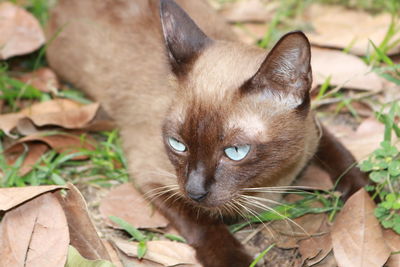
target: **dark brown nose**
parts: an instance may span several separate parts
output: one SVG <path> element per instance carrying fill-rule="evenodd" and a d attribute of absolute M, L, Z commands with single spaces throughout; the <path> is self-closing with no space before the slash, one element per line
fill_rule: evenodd
<path fill-rule="evenodd" d="M 208 192 L 188 192 L 190 191 L 187 192 L 189 197 L 193 200 L 197 202 L 199 202 L 205 199 L 205 198 L 208 194 Z"/>
<path fill-rule="evenodd" d="M 186 182 L 186 186 L 185 187 L 188 197 L 197 202 L 199 202 L 205 199 L 208 194 L 208 190 L 205 186 L 205 181 L 204 168 L 200 167 L 199 167 L 194 170 L 190 171 L 190 173 Z"/>

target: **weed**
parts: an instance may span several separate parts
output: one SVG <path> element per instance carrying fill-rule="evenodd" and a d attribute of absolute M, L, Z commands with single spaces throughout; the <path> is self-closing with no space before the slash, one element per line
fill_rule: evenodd
<path fill-rule="evenodd" d="M 385 125 L 384 139 L 381 143 L 379 148 L 372 153 L 367 160 L 363 161 L 360 165 L 361 170 L 369 173 L 369 178 L 375 184 L 367 187 L 368 191 L 375 191 L 373 198 L 379 197 L 381 201 L 375 210 L 375 214 L 385 229 L 386 228 L 391 228 L 395 231 L 400 234 L 400 153 L 392 139 L 392 132 L 398 137 L 400 137 L 400 129 L 396 122 L 400 115 L 400 104 L 397 102 L 393 102 L 388 113 L 380 113 L 376 115 Z"/>

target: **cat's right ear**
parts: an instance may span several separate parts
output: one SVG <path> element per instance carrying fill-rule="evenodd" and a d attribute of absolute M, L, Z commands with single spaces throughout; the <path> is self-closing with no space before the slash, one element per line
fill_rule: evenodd
<path fill-rule="evenodd" d="M 162 28 L 167 50 L 172 68 L 172 71 L 179 77 L 187 73 L 190 66 L 204 48 L 210 44 L 212 40 L 206 36 L 203 32 L 188 15 L 187 13 L 172 0 L 160 0 L 160 15 Z"/>

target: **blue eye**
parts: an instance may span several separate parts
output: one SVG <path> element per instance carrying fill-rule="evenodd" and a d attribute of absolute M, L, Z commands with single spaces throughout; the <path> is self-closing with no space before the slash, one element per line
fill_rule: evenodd
<path fill-rule="evenodd" d="M 170 137 L 169 136 L 168 141 L 169 145 L 175 150 L 179 152 L 183 152 L 186 151 L 186 146 L 182 143 L 174 138 Z"/>
<path fill-rule="evenodd" d="M 224 151 L 227 157 L 232 160 L 237 161 L 241 160 L 246 157 L 248 153 L 250 150 L 250 145 L 243 145 L 239 146 L 234 146 L 226 148 Z"/>

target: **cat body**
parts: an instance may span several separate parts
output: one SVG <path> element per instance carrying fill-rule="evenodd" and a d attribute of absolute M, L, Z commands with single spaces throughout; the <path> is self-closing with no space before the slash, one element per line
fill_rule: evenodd
<path fill-rule="evenodd" d="M 351 154 L 322 127 L 318 127 L 309 104 L 309 90 L 311 85 L 310 46 L 304 33 L 294 32 L 283 37 L 268 54 L 262 49 L 237 43 L 230 30 L 204 1 L 194 0 L 176 1 L 193 17 L 193 21 L 173 0 L 103 0 L 61 0 L 53 11 L 49 26 L 49 35 L 55 34 L 60 27 L 61 32 L 49 47 L 47 53 L 49 63 L 62 78 L 69 81 L 100 102 L 119 125 L 130 173 L 136 186 L 143 192 L 153 197 L 153 203 L 172 223 L 196 250 L 198 259 L 206 266 L 248 266 L 251 259 L 215 214 L 244 212 L 247 198 L 276 200 L 280 196 L 261 189 L 290 185 L 316 154 L 334 181 L 355 161 Z M 346 197 L 365 183 L 365 176 L 353 167 L 338 184 Z M 254 202 L 247 209 L 256 210 L 262 206 L 262 202 Z"/>

